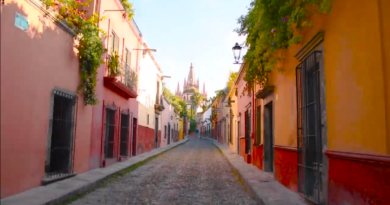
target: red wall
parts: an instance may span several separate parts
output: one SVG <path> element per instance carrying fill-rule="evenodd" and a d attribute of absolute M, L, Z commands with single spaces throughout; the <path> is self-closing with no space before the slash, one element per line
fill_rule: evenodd
<path fill-rule="evenodd" d="M 388 156 L 371 155 L 342 152 L 327 151 L 326 153 L 329 157 L 329 204 L 390 204 L 390 157 Z M 378 200 L 379 202 L 375 203 L 371 203 L 370 200 Z"/>
<path fill-rule="evenodd" d="M 241 138 L 239 139 L 240 145 L 239 144 L 240 148 L 240 155 L 243 157 L 245 157 L 246 153 L 245 155 L 245 138 Z"/>
<path fill-rule="evenodd" d="M 139 125 L 138 128 L 138 132 L 137 151 L 137 155 L 147 152 L 153 149 L 154 149 L 154 136 L 155 130 L 151 128 L 146 127 Z M 159 135 L 161 138 L 161 133 L 159 130 Z"/>
<path fill-rule="evenodd" d="M 297 155 L 297 151 L 296 147 L 279 146 L 275 146 L 274 153 L 274 163 L 275 169 L 274 171 L 275 175 L 275 179 L 276 179 L 282 184 L 291 190 L 298 192 L 297 185 L 297 178 L 298 174 L 297 169 L 297 162 L 298 160 Z"/>
<path fill-rule="evenodd" d="M 252 146 L 252 164 L 258 168 L 262 170 L 263 168 L 263 144 L 262 144 L 258 146 Z"/>

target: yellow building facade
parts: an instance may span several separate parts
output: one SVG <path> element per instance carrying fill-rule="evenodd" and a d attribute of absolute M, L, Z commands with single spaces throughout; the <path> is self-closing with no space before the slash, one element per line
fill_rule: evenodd
<path fill-rule="evenodd" d="M 294 45 L 284 53 L 286 57 L 282 64 L 284 71 L 280 72 L 275 69 L 270 73 L 268 87 L 255 90 L 256 97 L 255 101 L 261 111 L 260 133 L 262 150 L 261 157 L 252 158 L 252 164 L 258 164 L 264 171 L 273 172 L 277 180 L 290 189 L 300 193 L 308 199 L 316 203 L 333 204 L 367 204 L 371 200 L 377 200 L 384 204 L 390 204 L 390 196 L 383 190 L 389 190 L 390 178 L 390 83 L 386 81 L 390 76 L 390 1 L 384 0 L 365 1 L 361 0 L 334 0 L 330 14 L 312 16 L 313 28 L 307 28 L 302 31 L 303 39 L 301 44 Z M 313 171 L 304 167 L 311 167 Z"/>

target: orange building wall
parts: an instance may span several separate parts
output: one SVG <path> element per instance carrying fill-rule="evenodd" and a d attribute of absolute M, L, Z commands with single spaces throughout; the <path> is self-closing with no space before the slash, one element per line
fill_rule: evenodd
<path fill-rule="evenodd" d="M 360 0 L 361 4 L 348 1 L 335 1 L 330 15 L 315 17 L 314 22 L 315 27 L 304 31 L 302 44 L 293 46 L 286 53 L 286 58 L 283 64 L 285 71 L 281 73 L 274 72 L 271 76 L 270 84 L 276 85 L 274 93 L 278 96 L 275 102 L 275 126 L 284 128 L 275 130 L 275 144 L 292 146 L 296 146 L 296 96 L 295 69 L 299 63 L 294 56 L 298 49 L 320 30 L 325 30 L 324 47 L 326 90 L 326 98 L 328 122 L 328 137 L 330 149 L 349 151 L 357 151 L 375 154 L 387 154 L 386 143 L 377 143 L 386 141 L 385 108 L 383 69 L 383 61 L 379 29 L 378 8 L 376 2 L 365 3 L 366 1 Z M 376 41 L 364 39 L 379 39 Z"/>
<path fill-rule="evenodd" d="M 50 98 L 51 93 L 55 86 L 75 92 L 79 84 L 79 70 L 78 59 L 73 47 L 73 38 L 49 20 L 43 19 L 41 13 L 27 1 L 9 0 L 1 8 L 1 121 L 1 198 L 6 197 L 39 186 L 44 175 L 47 140 L 47 132 L 49 124 Z M 79 95 L 77 110 L 77 120 L 75 142 L 74 171 L 79 174 L 88 170 L 89 151 L 92 110 L 91 106 L 84 106 L 83 97 Z M 14 26 L 16 12 L 28 17 L 30 29 L 26 32 Z"/>
<path fill-rule="evenodd" d="M 390 28 L 382 22 L 390 22 L 389 7 L 389 1 L 380 0 L 372 1 L 356 0 L 345 1 L 333 1 L 333 8 L 330 15 L 318 15 L 313 18 L 314 28 L 303 30 L 303 44 L 293 46 L 285 53 L 287 57 L 282 65 L 286 72 L 272 72 L 270 84 L 275 85 L 274 97 L 276 98 L 274 106 L 275 128 L 274 133 L 275 145 L 290 146 L 296 147 L 296 114 L 295 69 L 299 62 L 294 56 L 299 49 L 318 32 L 323 30 L 325 35 L 323 43 L 324 49 L 324 55 L 328 145 L 325 149 L 348 152 L 370 154 L 364 156 L 372 157 L 389 154 L 390 141 L 389 134 L 389 93 L 389 83 L 385 80 L 389 76 L 389 54 Z M 390 165 L 371 164 L 351 158 L 342 160 L 329 156 L 329 202 L 336 204 L 346 203 L 357 204 L 367 200 L 371 192 L 375 192 L 378 198 L 384 203 L 390 202 L 390 200 L 382 190 L 388 190 Z M 290 153 L 283 149 L 275 149 L 275 177 L 283 184 L 295 191 L 296 175 L 291 175 L 291 179 L 286 179 L 287 174 L 283 171 L 295 167 L 290 164 L 296 153 Z M 362 185 L 358 186 L 356 181 L 365 181 Z"/>
<path fill-rule="evenodd" d="M 380 10 L 380 20 L 381 28 L 380 28 L 382 44 L 382 53 L 383 67 L 384 73 L 383 77 L 385 85 L 385 91 L 386 113 L 386 123 L 387 131 L 386 129 L 387 147 L 387 155 L 390 155 L 390 82 L 387 80 L 390 79 L 390 23 L 389 25 L 390 18 L 390 14 L 389 10 L 390 6 L 390 1 L 386 0 L 378 0 L 378 6 Z"/>

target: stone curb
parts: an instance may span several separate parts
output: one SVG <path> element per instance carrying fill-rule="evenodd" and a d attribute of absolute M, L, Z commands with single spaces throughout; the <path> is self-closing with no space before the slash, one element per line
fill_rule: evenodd
<path fill-rule="evenodd" d="M 221 144 L 214 139 L 206 138 L 210 141 L 217 147 L 221 150 L 224 156 L 232 167 L 237 173 L 243 181 L 244 185 L 247 187 L 250 194 L 255 197 L 256 202 L 261 205 L 307 205 L 304 199 L 303 199 L 296 193 L 288 189 L 281 184 L 276 180 L 271 175 L 267 173 L 262 171 L 256 167 L 252 165 L 245 162 L 242 157 L 231 151 L 228 146 Z"/>
<path fill-rule="evenodd" d="M 92 190 L 100 185 L 100 183 L 117 173 L 130 167 L 140 162 L 143 162 L 150 158 L 163 153 L 171 149 L 187 142 L 188 138 L 187 137 L 182 140 L 169 145 L 163 148 L 158 148 L 142 154 L 129 158 L 129 159 L 104 168 L 99 168 L 80 174 L 68 179 L 60 181 L 44 186 L 40 186 L 12 196 L 2 199 L 0 203 L 3 205 L 49 205 L 62 203 L 75 196 Z"/>

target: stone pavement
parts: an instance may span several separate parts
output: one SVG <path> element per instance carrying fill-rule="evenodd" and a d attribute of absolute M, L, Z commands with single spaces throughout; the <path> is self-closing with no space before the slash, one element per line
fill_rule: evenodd
<path fill-rule="evenodd" d="M 307 203 L 296 193 L 288 189 L 281 184 L 276 180 L 269 174 L 260 170 L 256 167 L 250 164 L 247 164 L 242 157 L 231 151 L 228 146 L 221 144 L 215 140 L 208 138 L 206 138 L 210 141 L 221 150 L 223 154 L 226 158 L 231 166 L 235 169 L 248 188 L 250 192 L 255 198 L 258 204 L 265 205 L 306 205 Z"/>
<path fill-rule="evenodd" d="M 169 145 L 163 148 L 160 148 L 132 157 L 125 161 L 116 163 L 116 164 L 103 168 L 96 169 L 77 175 L 74 177 L 47 185 L 34 188 L 22 193 L 2 199 L 0 203 L 3 205 L 38 205 L 55 204 L 63 202 L 70 198 L 75 196 L 81 193 L 89 191 L 95 188 L 106 179 L 123 170 L 147 159 L 171 149 L 188 141 L 188 137 L 178 142 Z"/>
<path fill-rule="evenodd" d="M 135 170 L 118 178 L 77 200 L 72 202 L 71 205 L 124 205 L 131 204 L 138 205 L 145 204 L 168 205 L 190 205 L 194 204 L 207 205 L 227 204 L 238 205 L 255 205 L 256 202 L 245 189 L 242 182 L 223 156 L 214 145 L 207 140 L 196 137 L 190 137 L 188 142 L 152 160 Z"/>

